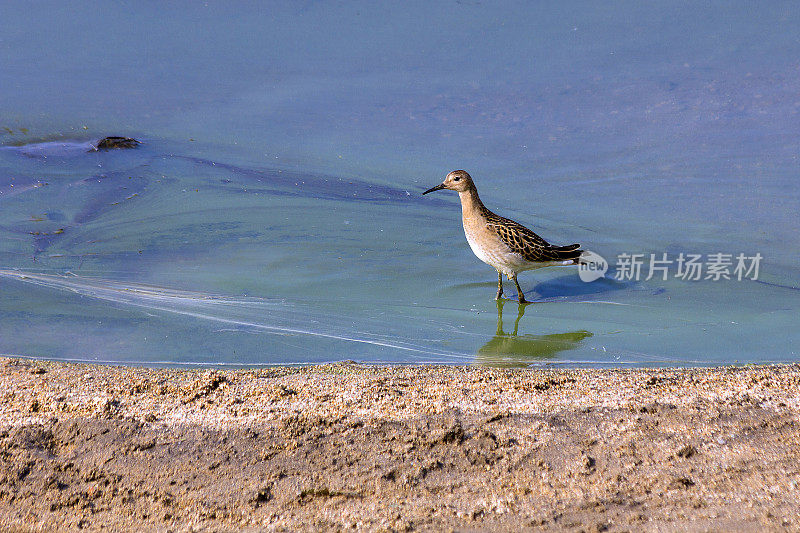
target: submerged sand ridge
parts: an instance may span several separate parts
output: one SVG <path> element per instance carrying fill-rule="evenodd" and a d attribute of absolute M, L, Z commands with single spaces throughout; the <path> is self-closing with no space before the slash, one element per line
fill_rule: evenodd
<path fill-rule="evenodd" d="M 24 531 L 90 529 L 179 531 L 260 529 L 475 530 L 783 530 L 800 528 L 800 459 L 800 365 L 738 368 L 645 370 L 516 370 L 473 367 L 376 367 L 351 364 L 227 371 L 130 368 L 4 359 L 0 363 L 0 523 Z"/>

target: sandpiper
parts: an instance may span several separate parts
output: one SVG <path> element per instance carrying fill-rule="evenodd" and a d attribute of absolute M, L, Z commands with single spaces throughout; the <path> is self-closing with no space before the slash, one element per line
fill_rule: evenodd
<path fill-rule="evenodd" d="M 516 286 L 518 301 L 522 303 L 528 303 L 517 281 L 517 274 L 522 271 L 549 266 L 578 264 L 582 251 L 578 243 L 565 246 L 554 246 L 532 231 L 516 222 L 497 215 L 485 207 L 481 201 L 471 176 L 465 170 L 455 170 L 448 174 L 443 183 L 427 190 L 422 195 L 442 189 L 454 190 L 459 193 L 462 209 L 462 219 L 465 235 L 472 250 L 479 259 L 495 268 L 498 273 L 498 286 L 496 299 L 500 299 L 503 294 L 502 276 L 506 275 Z"/>

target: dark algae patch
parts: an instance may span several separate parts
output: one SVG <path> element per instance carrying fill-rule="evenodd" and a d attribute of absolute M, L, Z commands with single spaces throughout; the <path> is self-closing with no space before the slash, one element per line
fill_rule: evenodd
<path fill-rule="evenodd" d="M 135 148 L 139 146 L 141 142 L 133 138 L 117 136 L 109 136 L 98 141 L 95 145 L 96 150 L 126 149 Z"/>

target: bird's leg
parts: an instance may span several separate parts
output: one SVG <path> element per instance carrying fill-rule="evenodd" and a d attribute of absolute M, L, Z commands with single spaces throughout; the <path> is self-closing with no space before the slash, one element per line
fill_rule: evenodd
<path fill-rule="evenodd" d="M 514 282 L 516 287 L 518 298 L 518 302 L 522 304 L 527 303 L 529 303 L 525 298 L 524 294 L 519 285 L 517 279 L 516 275 L 515 275 L 511 278 Z"/>
<path fill-rule="evenodd" d="M 499 270 L 498 273 L 498 287 L 497 294 L 495 299 L 499 301 L 503 293 L 502 278 L 502 274 Z"/>

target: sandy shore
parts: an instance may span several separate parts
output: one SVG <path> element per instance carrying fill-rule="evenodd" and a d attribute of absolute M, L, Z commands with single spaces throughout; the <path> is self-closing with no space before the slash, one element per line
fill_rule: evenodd
<path fill-rule="evenodd" d="M 5 530 L 40 531 L 87 529 L 180 531 L 197 530 L 417 530 L 732 531 L 799 530 L 800 488 L 800 365 L 717 369 L 621 370 L 512 370 L 469 367 L 379 367 L 347 365 L 219 371 L 130 368 L 0 359 L 0 520 Z"/>

